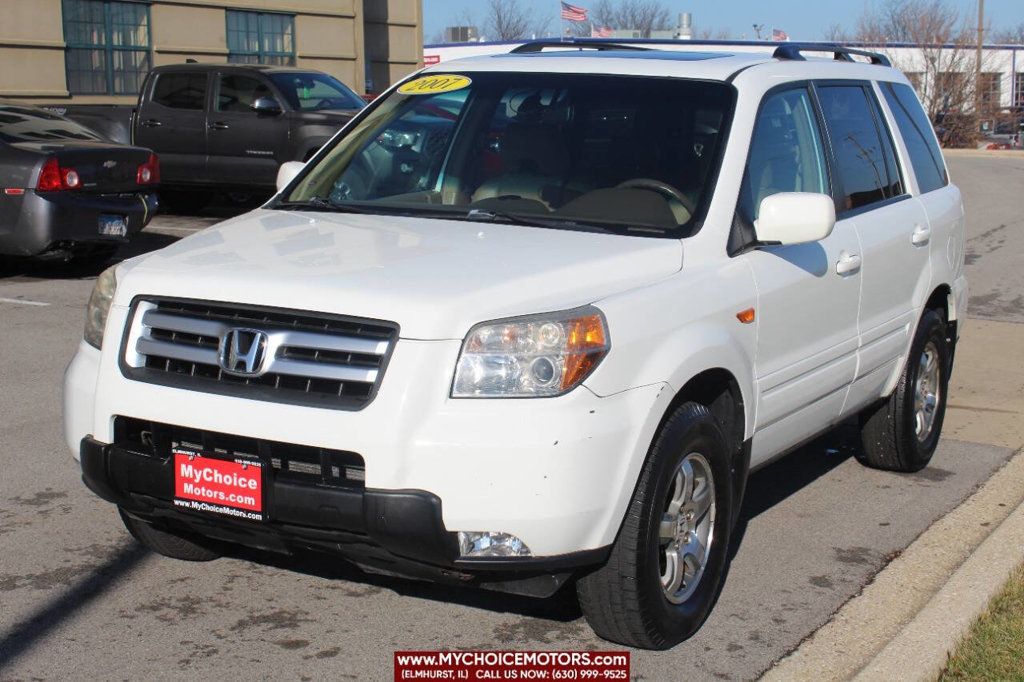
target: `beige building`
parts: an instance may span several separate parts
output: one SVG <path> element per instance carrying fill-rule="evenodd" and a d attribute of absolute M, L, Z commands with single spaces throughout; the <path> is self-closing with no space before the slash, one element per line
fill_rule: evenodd
<path fill-rule="evenodd" d="M 396 79 L 419 67 L 422 56 L 422 10 L 419 0 L 133 0 L 0 0 L 4 15 L 0 25 L 0 97 L 39 102 L 132 103 L 150 67 L 193 59 L 202 62 L 237 62 L 287 64 L 321 70 L 336 76 L 358 92 L 379 92 Z"/>

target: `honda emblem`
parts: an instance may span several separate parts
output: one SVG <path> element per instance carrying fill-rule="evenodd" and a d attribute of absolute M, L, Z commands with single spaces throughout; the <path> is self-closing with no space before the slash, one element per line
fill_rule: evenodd
<path fill-rule="evenodd" d="M 225 332 L 221 340 L 219 352 L 220 367 L 227 373 L 242 377 L 256 377 L 263 374 L 267 351 L 268 335 L 260 330 L 244 328 L 231 328 Z"/>

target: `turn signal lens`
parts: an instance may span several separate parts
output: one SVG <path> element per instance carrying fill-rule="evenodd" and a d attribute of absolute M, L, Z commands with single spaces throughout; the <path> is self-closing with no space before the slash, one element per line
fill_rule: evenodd
<path fill-rule="evenodd" d="M 594 307 L 588 307 L 565 312 L 530 316 L 480 324 L 473 328 L 465 339 L 456 370 L 451 397 L 549 397 L 563 394 L 578 386 L 592 372 L 610 348 L 606 324 L 602 313 Z"/>

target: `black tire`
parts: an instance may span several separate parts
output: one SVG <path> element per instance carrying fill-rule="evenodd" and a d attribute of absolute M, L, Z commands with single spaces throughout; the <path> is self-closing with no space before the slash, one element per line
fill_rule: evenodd
<path fill-rule="evenodd" d="M 878 469 L 902 472 L 916 472 L 928 465 L 938 444 L 944 417 L 952 350 L 944 317 L 936 310 L 926 310 L 918 325 L 905 368 L 895 389 L 888 399 L 864 410 L 860 415 L 862 451 L 857 453 L 857 459 L 863 464 Z M 933 354 L 938 370 L 937 381 L 926 382 L 938 389 L 934 401 L 933 417 L 927 430 L 922 427 L 923 436 L 918 436 L 918 412 L 916 408 L 918 382 L 926 373 L 921 362 L 927 360 L 926 352 Z"/>
<path fill-rule="evenodd" d="M 733 494 L 728 440 L 708 409 L 695 403 L 685 403 L 670 415 L 652 446 L 608 561 L 604 566 L 578 580 L 577 593 L 582 610 L 589 624 L 600 637 L 620 644 L 647 649 L 667 649 L 694 634 L 706 619 L 717 597 L 725 571 L 731 526 Z M 694 583 L 691 594 L 678 604 L 670 602 L 662 583 L 662 557 L 667 547 L 659 537 L 659 527 L 674 485 L 677 468 L 692 453 L 700 453 L 711 468 L 715 498 L 710 525 L 713 529 L 703 573 Z"/>
<path fill-rule="evenodd" d="M 202 541 L 160 529 L 141 519 L 130 515 L 123 510 L 119 510 L 122 520 L 130 533 L 136 540 L 151 550 L 166 557 L 187 561 L 209 561 L 220 558 L 221 554 L 214 549 L 213 543 Z"/>
<path fill-rule="evenodd" d="M 178 214 L 192 215 L 200 212 L 211 203 L 214 194 L 210 191 L 196 189 L 198 190 L 162 190 L 159 195 L 161 203 L 171 212 Z"/>

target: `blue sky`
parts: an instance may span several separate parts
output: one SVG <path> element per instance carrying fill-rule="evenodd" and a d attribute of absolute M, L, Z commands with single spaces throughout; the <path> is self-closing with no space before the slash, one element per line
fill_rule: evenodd
<path fill-rule="evenodd" d="M 673 15 L 686 11 L 693 13 L 695 28 L 728 29 L 733 36 L 745 35 L 753 39 L 752 23 L 764 24 L 770 30 L 772 26 L 785 30 L 792 40 L 821 40 L 830 26 L 835 23 L 848 27 L 854 26 L 858 17 L 865 7 L 884 2 L 884 0 L 663 0 Z M 468 10 L 482 18 L 484 0 L 423 0 L 424 20 L 424 37 L 428 43 L 463 11 Z M 986 0 L 986 13 L 994 29 L 1003 26 L 1014 26 L 1024 21 L 1024 0 Z M 545 13 L 552 17 L 552 26 L 557 26 L 559 0 L 520 0 L 537 14 Z M 977 7 L 976 0 L 951 0 L 964 12 L 976 17 Z M 586 7 L 594 4 L 593 0 L 568 0 L 574 4 Z"/>

